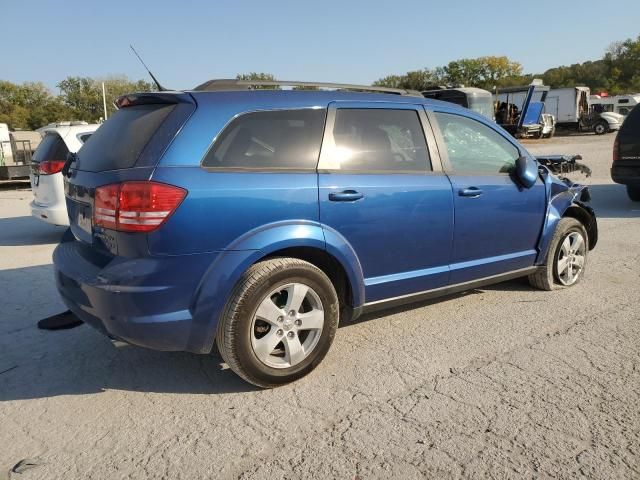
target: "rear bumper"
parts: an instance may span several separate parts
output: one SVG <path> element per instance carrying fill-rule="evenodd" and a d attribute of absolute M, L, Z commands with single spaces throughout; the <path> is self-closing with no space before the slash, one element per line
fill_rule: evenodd
<path fill-rule="evenodd" d="M 630 166 L 614 165 L 611 169 L 611 176 L 613 181 L 620 184 L 635 186 L 640 186 L 640 165 Z"/>
<path fill-rule="evenodd" d="M 64 203 L 53 207 L 37 205 L 33 200 L 30 204 L 31 213 L 33 217 L 51 224 L 64 226 L 68 226 L 69 222 L 66 207 Z"/>
<path fill-rule="evenodd" d="M 64 302 L 71 311 L 88 324 L 107 335 L 137 345 L 157 350 L 204 353 L 204 339 L 192 334 L 193 326 L 191 303 L 203 275 L 212 260 L 201 255 L 187 255 L 175 257 L 153 257 L 130 259 L 120 257 L 100 258 L 77 240 L 59 244 L 53 255 L 57 288 Z"/>

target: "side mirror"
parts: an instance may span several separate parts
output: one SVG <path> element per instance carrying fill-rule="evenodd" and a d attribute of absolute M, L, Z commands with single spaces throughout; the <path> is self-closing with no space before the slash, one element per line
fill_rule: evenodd
<path fill-rule="evenodd" d="M 532 159 L 526 156 L 520 156 L 516 161 L 514 174 L 518 182 L 525 188 L 530 188 L 535 184 L 538 177 L 538 167 L 536 162 Z"/>

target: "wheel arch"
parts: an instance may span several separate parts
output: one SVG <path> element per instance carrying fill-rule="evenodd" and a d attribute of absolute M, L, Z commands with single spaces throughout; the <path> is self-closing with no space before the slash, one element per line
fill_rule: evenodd
<path fill-rule="evenodd" d="M 251 265 L 268 258 L 287 256 L 307 261 L 321 269 L 333 282 L 340 299 L 344 302 L 345 314 L 357 316 L 364 302 L 364 277 L 360 263 L 353 249 L 341 235 L 316 222 L 285 222 L 264 226 L 247 233 L 232 243 L 227 250 L 221 251 L 203 277 L 194 296 L 192 307 L 194 322 L 190 341 L 202 347 L 190 351 L 198 350 L 204 353 L 212 350 L 220 317 L 231 294 L 244 273 Z"/>
<path fill-rule="evenodd" d="M 569 197 L 568 191 L 555 197 L 550 204 L 544 229 L 539 244 L 539 252 L 535 264 L 540 265 L 545 262 L 551 240 L 559 222 L 562 218 L 569 217 L 574 218 L 583 224 L 587 232 L 589 243 L 589 250 L 592 250 L 596 245 L 598 238 L 598 228 L 595 213 L 591 207 L 580 201 Z"/>
<path fill-rule="evenodd" d="M 598 232 L 595 214 L 592 208 L 578 201 L 576 201 L 569 206 L 561 217 L 569 217 L 574 218 L 582 223 L 587 232 L 589 244 L 589 250 L 593 250 L 597 243 L 598 239 Z"/>

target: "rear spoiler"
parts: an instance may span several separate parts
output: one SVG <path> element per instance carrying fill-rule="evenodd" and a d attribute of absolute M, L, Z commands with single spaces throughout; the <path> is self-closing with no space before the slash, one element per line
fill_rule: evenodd
<path fill-rule="evenodd" d="M 161 104 L 195 103 L 192 96 L 183 92 L 179 92 L 147 92 L 126 94 L 120 97 L 114 102 L 114 106 L 118 109 L 126 107 L 138 105 Z"/>
<path fill-rule="evenodd" d="M 582 173 L 587 177 L 591 177 L 592 171 L 589 167 L 582 163 L 579 163 L 578 160 L 582 160 L 582 155 L 545 155 L 535 157 L 540 164 L 548 168 L 554 174 L 559 175 L 578 171 Z"/>

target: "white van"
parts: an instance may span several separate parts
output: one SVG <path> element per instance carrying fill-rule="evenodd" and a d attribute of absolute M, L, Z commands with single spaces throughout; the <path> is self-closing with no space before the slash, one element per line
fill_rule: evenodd
<path fill-rule="evenodd" d="M 61 172 L 69 152 L 76 153 L 84 143 L 99 126 L 99 124 L 88 124 L 84 122 L 64 122 L 50 125 L 37 130 L 44 136 L 32 159 L 30 178 L 34 198 L 30 205 L 33 216 L 46 222 L 57 225 L 69 225 L 64 192 L 63 176 Z"/>

